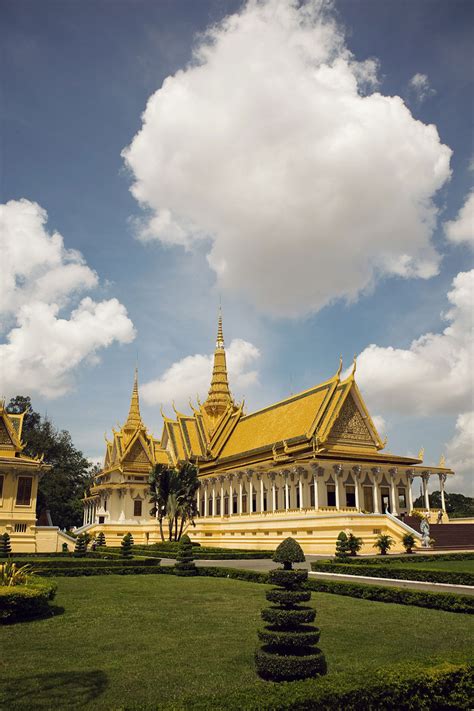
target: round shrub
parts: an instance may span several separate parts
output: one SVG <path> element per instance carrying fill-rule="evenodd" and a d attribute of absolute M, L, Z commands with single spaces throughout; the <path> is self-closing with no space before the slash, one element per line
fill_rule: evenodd
<path fill-rule="evenodd" d="M 29 576 L 28 583 L 24 585 L 0 586 L 0 624 L 6 624 L 40 617 L 51 614 L 48 602 L 54 599 L 57 586 L 53 583 L 38 579 L 33 576 Z"/>
<path fill-rule="evenodd" d="M 123 558 L 132 558 L 133 554 L 132 549 L 134 542 L 131 533 L 124 534 L 121 544 L 121 548 L 120 553 Z"/>
<path fill-rule="evenodd" d="M 311 600 L 311 591 L 302 589 L 303 583 L 307 580 L 308 574 L 306 570 L 293 570 L 292 565 L 296 562 L 304 562 L 305 558 L 302 549 L 294 539 L 288 538 L 278 547 L 273 559 L 283 564 L 283 569 L 270 571 L 269 581 L 278 587 L 267 591 L 266 596 L 268 601 L 274 604 L 262 611 L 261 617 L 268 624 L 263 631 L 259 632 L 259 638 L 263 645 L 255 654 L 256 671 L 262 679 L 277 681 L 289 681 L 306 678 L 325 673 L 326 665 L 323 653 L 315 646 L 319 640 L 319 629 L 308 624 L 314 621 L 316 614 L 315 609 L 299 604 Z"/>
<path fill-rule="evenodd" d="M 185 534 L 181 537 L 177 555 L 177 561 L 174 567 L 175 574 L 179 576 L 194 576 L 198 574 L 195 566 L 192 548 L 193 548 L 192 543 L 188 535 Z"/>

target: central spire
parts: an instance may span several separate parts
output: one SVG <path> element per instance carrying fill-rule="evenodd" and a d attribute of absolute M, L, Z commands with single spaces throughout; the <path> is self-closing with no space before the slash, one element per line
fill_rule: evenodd
<path fill-rule="evenodd" d="M 207 399 L 203 406 L 208 414 L 212 417 L 219 417 L 224 413 L 229 405 L 233 405 L 233 400 L 229 388 L 223 332 L 221 308 L 219 309 L 218 326 L 211 384 Z"/>
<path fill-rule="evenodd" d="M 138 369 L 135 368 L 134 382 L 131 399 L 128 417 L 123 429 L 126 430 L 132 431 L 136 430 L 139 426 L 143 425 L 140 412 L 138 386 Z"/>

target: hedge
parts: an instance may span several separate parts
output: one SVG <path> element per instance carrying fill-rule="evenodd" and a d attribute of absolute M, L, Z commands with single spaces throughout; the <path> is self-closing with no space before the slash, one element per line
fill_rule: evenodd
<path fill-rule="evenodd" d="M 51 609 L 48 605 L 49 601 L 53 600 L 56 592 L 56 584 L 41 580 L 31 575 L 28 584 L 24 585 L 10 586 L 0 586 L 0 624 L 6 624 L 41 617 L 51 613 Z"/>
<path fill-rule="evenodd" d="M 308 590 L 296 590 L 278 589 L 274 588 L 266 593 L 266 597 L 268 601 L 282 605 L 291 605 L 303 602 L 308 602 L 311 597 L 311 592 Z"/>
<path fill-rule="evenodd" d="M 445 584 L 474 586 L 474 574 L 464 572 L 428 570 L 418 569 L 414 567 L 410 568 L 398 568 L 391 566 L 361 564 L 353 565 L 347 562 L 341 563 L 316 561 L 311 564 L 312 570 L 331 573 L 351 575 L 366 575 L 372 577 L 390 578 L 394 579 L 416 581 L 440 583 Z"/>
<path fill-rule="evenodd" d="M 386 565 L 392 563 L 409 563 L 442 561 L 455 560 L 470 560 L 474 559 L 474 552 L 466 552 L 462 553 L 408 554 L 397 555 L 361 557 L 349 557 L 349 560 L 339 561 L 343 564 L 350 563 L 348 564 L 366 565 L 379 564 Z M 339 563 L 338 558 L 332 558 L 326 562 Z"/>
<path fill-rule="evenodd" d="M 273 626 L 283 630 L 291 627 L 313 622 L 317 613 L 312 607 L 304 607 L 288 610 L 276 607 L 270 607 L 262 609 L 261 616 L 263 620 Z"/>
<path fill-rule="evenodd" d="M 80 558 L 71 557 L 59 559 L 35 559 L 30 562 L 37 572 L 47 569 L 56 570 L 65 570 L 74 567 L 94 568 L 131 566 L 136 567 L 140 567 L 155 566 L 160 564 L 160 558 L 149 558 L 125 559 L 120 557 L 108 560 L 103 558 L 89 558 L 88 556 Z M 16 556 L 11 559 L 16 561 Z"/>
<path fill-rule="evenodd" d="M 259 674 L 262 678 L 274 681 L 288 681 L 316 676 L 316 675 L 326 673 L 327 666 L 323 652 L 315 647 L 314 652 L 312 648 L 300 650 L 301 654 L 294 654 L 288 653 L 283 656 L 273 654 L 271 647 L 265 646 L 255 652 L 255 661 Z"/>
<path fill-rule="evenodd" d="M 239 559 L 243 560 L 258 559 L 271 559 L 274 551 L 228 549 L 218 548 L 208 548 L 194 545 L 192 551 L 194 559 L 199 560 L 214 560 Z M 176 558 L 178 551 L 179 542 L 175 543 L 170 544 L 168 543 L 162 544 L 153 544 L 149 546 L 134 545 L 134 555 L 142 555 L 146 556 L 153 555 L 157 555 L 163 558 Z M 111 550 L 114 552 L 120 549 L 114 548 L 107 548 L 107 551 Z"/>
<path fill-rule="evenodd" d="M 380 709 L 398 711 L 467 711 L 473 707 L 473 667 L 468 665 L 457 666 L 446 664 L 436 669 L 424 670 L 414 674 L 410 668 L 384 669 L 355 683 L 353 679 L 341 679 L 337 676 L 286 684 L 263 685 L 257 690 L 238 690 L 222 696 L 218 694 L 193 698 L 193 708 L 202 711 L 212 708 L 217 710 L 236 711 L 243 709 L 257 709 L 261 711 L 340 711 L 376 711 Z"/>

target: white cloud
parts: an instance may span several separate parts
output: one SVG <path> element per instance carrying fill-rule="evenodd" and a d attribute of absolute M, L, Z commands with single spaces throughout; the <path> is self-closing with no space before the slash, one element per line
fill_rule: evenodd
<path fill-rule="evenodd" d="M 357 362 L 357 380 L 370 406 L 384 413 L 391 412 L 426 416 L 464 412 L 472 407 L 473 395 L 474 350 L 473 342 L 474 271 L 459 273 L 453 280 L 452 289 L 447 296 L 451 306 L 444 316 L 449 325 L 440 333 L 427 333 L 413 341 L 408 349 L 369 345 L 359 356 Z"/>
<path fill-rule="evenodd" d="M 195 400 L 197 394 L 204 401 L 210 386 L 213 361 L 213 354 L 207 355 L 196 354 L 182 359 L 174 363 L 157 379 L 148 382 L 141 386 L 140 391 L 142 397 L 145 402 L 152 405 L 160 404 L 169 405 L 174 402 L 177 408 L 181 410 L 189 410 L 189 399 Z M 235 399 L 240 400 L 246 393 L 246 389 L 258 383 L 258 372 L 251 368 L 260 356 L 260 352 L 256 346 L 242 339 L 233 339 L 226 351 L 226 355 L 230 385 Z"/>
<path fill-rule="evenodd" d="M 47 213 L 37 204 L 23 199 L 0 206 L 0 232 L 2 260 L 2 278 L 0 290 L 0 313 L 6 317 L 8 325 L 4 340 L 0 345 L 0 392 L 4 395 L 37 392 L 49 398 L 64 395 L 73 385 L 73 372 L 83 362 L 97 362 L 97 350 L 110 346 L 113 342 L 128 343 L 135 337 L 135 331 L 124 306 L 115 298 L 97 302 L 88 297 L 84 297 L 68 317 L 60 316 L 60 310 L 73 299 L 77 292 L 92 288 L 98 284 L 97 274 L 88 267 L 79 252 L 65 249 L 62 236 L 57 233 L 49 234 L 45 228 Z"/>
<path fill-rule="evenodd" d="M 431 96 L 437 93 L 431 86 L 427 74 L 417 73 L 410 79 L 409 86 L 410 90 L 413 92 L 418 102 L 420 103 Z"/>
<path fill-rule="evenodd" d="M 468 195 L 455 220 L 446 222 L 444 225 L 445 233 L 448 240 L 457 244 L 466 243 L 474 249 L 474 189 Z"/>
<path fill-rule="evenodd" d="M 380 415 L 372 415 L 371 417 L 374 424 L 380 436 L 383 438 L 387 430 L 387 424 L 385 418 Z"/>
<path fill-rule="evenodd" d="M 209 238 L 208 263 L 215 272 L 220 289 L 245 295 L 260 311 L 289 316 L 313 312 L 336 298 L 354 299 L 383 275 L 429 278 L 438 272 L 439 257 L 430 241 L 438 214 L 432 197 L 449 178 L 451 149 L 441 144 L 436 128 L 414 119 L 401 97 L 372 93 L 376 78 L 376 61 L 358 63 L 345 46 L 341 32 L 321 2 L 313 0 L 301 4 L 295 0 L 250 0 L 240 13 L 231 16 L 209 30 L 196 49 L 193 63 L 165 80 L 161 88 L 149 98 L 143 117 L 143 126 L 123 154 L 134 180 L 131 192 L 151 216 L 139 233 L 140 239 L 190 247 Z"/>
<path fill-rule="evenodd" d="M 463 475 L 461 480 L 466 479 L 464 488 L 469 495 L 473 496 L 474 454 L 474 411 L 470 411 L 459 415 L 456 422 L 456 431 L 454 436 L 447 444 L 447 461 L 450 467 L 458 474 Z M 459 483 L 458 477 L 455 484 Z"/>

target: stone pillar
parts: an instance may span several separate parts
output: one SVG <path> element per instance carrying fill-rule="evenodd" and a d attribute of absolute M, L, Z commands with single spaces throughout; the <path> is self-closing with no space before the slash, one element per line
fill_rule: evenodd
<path fill-rule="evenodd" d="M 318 480 L 319 468 L 317 464 L 312 464 L 313 476 L 313 481 L 314 503 L 314 509 L 316 512 L 319 508 L 319 501 Z"/>
<path fill-rule="evenodd" d="M 447 474 L 441 473 L 439 475 L 440 488 L 441 496 L 441 504 L 442 510 L 445 514 L 446 511 L 445 502 L 445 483 L 447 478 Z"/>
<path fill-rule="evenodd" d="M 229 485 L 229 516 L 233 515 L 233 475 L 229 473 L 228 477 Z"/>
<path fill-rule="evenodd" d="M 304 506 L 303 493 L 303 488 L 302 475 L 300 472 L 298 481 L 299 495 L 299 509 L 302 510 Z"/>
<path fill-rule="evenodd" d="M 289 506 L 289 488 L 288 479 L 288 475 L 287 471 L 284 475 L 285 487 L 285 510 L 287 510 L 288 512 Z"/>
<path fill-rule="evenodd" d="M 274 474 L 270 474 L 270 478 L 272 486 L 272 511 L 275 512 L 276 510 L 276 493 L 275 480 L 275 476 Z"/>
<path fill-rule="evenodd" d="M 249 513 L 253 513 L 253 473 L 251 473 L 247 475 L 248 479 L 249 487 L 248 501 L 249 499 L 248 508 L 247 506 L 248 510 Z"/>
<path fill-rule="evenodd" d="M 424 471 L 421 476 L 422 478 L 424 499 L 426 511 L 430 512 L 429 496 L 428 489 L 428 484 L 430 476 L 430 472 L 428 471 Z"/>
<path fill-rule="evenodd" d="M 243 490 L 242 475 L 239 475 L 239 499 L 238 512 L 241 516 L 242 513 L 243 503 Z"/>
<path fill-rule="evenodd" d="M 225 477 L 221 475 L 219 479 L 221 485 L 220 496 L 220 516 L 222 517 L 224 516 L 225 504 L 225 498 L 224 483 Z"/>
<path fill-rule="evenodd" d="M 340 492 L 339 490 L 340 476 L 342 473 L 342 465 L 337 464 L 333 467 L 335 475 L 335 496 L 336 510 L 340 510 Z"/>
<path fill-rule="evenodd" d="M 259 475 L 260 483 L 260 511 L 264 513 L 264 488 L 263 475 Z"/>
<path fill-rule="evenodd" d="M 361 512 L 360 499 L 360 482 L 361 466 L 357 465 L 353 467 L 355 487 L 355 505 L 358 511 Z"/>
<path fill-rule="evenodd" d="M 407 470 L 407 482 L 408 504 L 408 510 L 409 514 L 411 514 L 413 510 L 413 503 L 412 484 L 414 477 L 413 473 L 411 470 Z"/>
<path fill-rule="evenodd" d="M 216 516 L 216 489 L 215 482 L 213 479 L 212 484 L 212 516 Z"/>
<path fill-rule="evenodd" d="M 397 468 L 393 468 L 389 470 L 390 477 L 391 477 L 390 481 L 391 487 L 390 485 L 391 511 L 392 515 L 398 516 L 399 510 L 397 498 L 396 493 L 395 480 L 398 472 Z"/>
<path fill-rule="evenodd" d="M 380 493 L 378 476 L 379 476 L 381 470 L 379 466 L 372 468 L 374 487 L 373 485 L 374 509 L 374 513 L 380 514 Z"/>
<path fill-rule="evenodd" d="M 207 481 L 206 480 L 204 495 L 204 517 L 207 517 L 209 514 L 208 508 L 209 490 Z"/>

